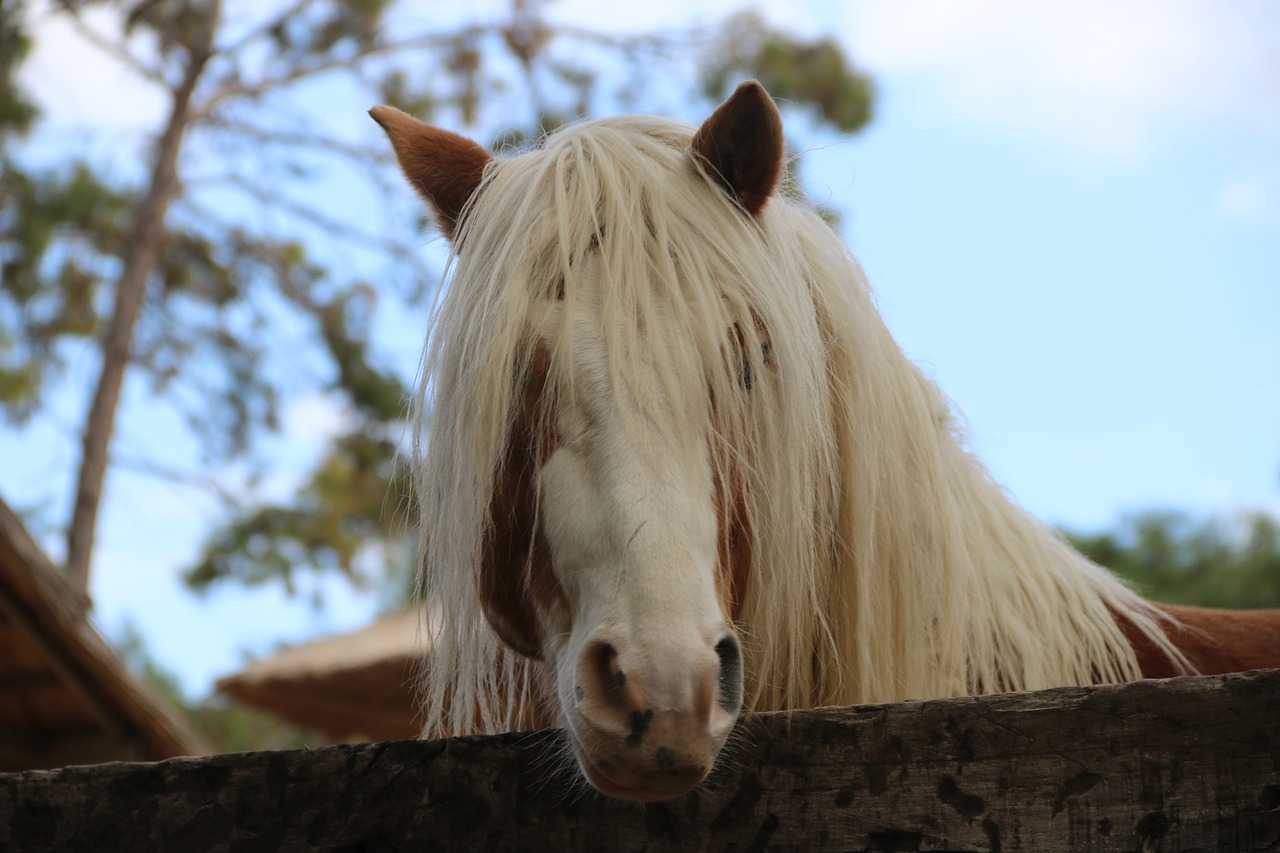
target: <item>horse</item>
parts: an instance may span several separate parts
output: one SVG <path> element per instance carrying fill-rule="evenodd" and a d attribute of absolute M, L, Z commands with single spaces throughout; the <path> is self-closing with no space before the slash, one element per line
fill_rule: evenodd
<path fill-rule="evenodd" d="M 879 316 L 863 272 L 840 238 L 786 186 L 781 115 L 761 85 L 747 81 L 697 127 L 664 118 L 632 116 L 587 121 L 558 130 L 528 152 L 498 158 L 466 138 L 380 105 L 369 112 L 386 132 L 406 179 L 426 201 L 451 245 L 445 286 L 427 331 L 415 417 L 414 466 L 422 529 L 420 584 L 435 618 L 423 693 L 428 733 L 459 734 L 560 725 L 583 777 L 605 795 L 643 802 L 688 793 L 705 779 L 743 713 L 1037 689 L 1280 665 L 1280 614 L 1157 606 L 1070 548 L 1060 536 L 1014 504 L 967 449 L 948 400 L 902 353 Z"/>

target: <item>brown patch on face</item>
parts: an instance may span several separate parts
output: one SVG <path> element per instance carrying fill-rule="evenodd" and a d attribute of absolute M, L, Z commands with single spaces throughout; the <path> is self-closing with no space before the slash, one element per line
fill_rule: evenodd
<path fill-rule="evenodd" d="M 729 464 L 724 474 L 716 477 L 715 506 L 720 525 L 717 553 L 716 584 L 722 611 L 731 623 L 738 623 L 748 590 L 753 553 L 753 532 L 747 507 L 745 486 L 738 465 Z"/>
<path fill-rule="evenodd" d="M 747 487 L 741 466 L 726 456 L 717 468 L 715 487 L 715 506 L 720 525 L 716 582 L 722 610 L 730 621 L 736 623 L 740 618 L 748 591 L 753 557 L 754 535 L 748 510 Z M 739 382 L 743 390 L 749 394 L 758 378 L 754 374 L 751 360 L 746 354 L 747 338 L 741 326 L 735 322 L 731 332 L 731 345 L 740 369 Z M 753 310 L 752 315 L 754 328 L 761 347 L 760 366 L 768 370 L 774 366 L 770 340 L 763 320 Z M 710 402 L 714 413 L 716 403 L 714 393 Z"/>
<path fill-rule="evenodd" d="M 555 450 L 555 435 L 539 415 L 540 402 L 546 386 L 550 360 L 546 341 L 540 339 L 535 347 L 517 406 L 518 410 L 509 435 L 505 459 L 496 476 L 490 507 L 490 524 L 483 545 L 478 589 L 486 617 L 499 637 L 514 650 L 532 659 L 541 659 L 544 637 L 537 610 L 568 606 L 567 599 L 553 571 L 550 550 L 537 519 L 536 473 Z"/>

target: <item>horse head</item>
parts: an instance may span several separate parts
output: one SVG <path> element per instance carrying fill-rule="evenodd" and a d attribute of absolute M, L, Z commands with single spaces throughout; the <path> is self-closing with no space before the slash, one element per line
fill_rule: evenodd
<path fill-rule="evenodd" d="M 626 799 L 657 800 L 683 794 L 705 779 L 743 708 L 743 653 L 736 625 L 746 595 L 752 552 L 746 466 L 738 436 L 749 429 L 741 400 L 757 393 L 770 363 L 767 330 L 744 300 L 692 291 L 686 282 L 700 262 L 684 236 L 670 234 L 660 195 L 646 196 L 617 174 L 585 175 L 582 164 L 600 158 L 583 141 L 508 159 L 495 158 L 471 141 L 383 106 L 370 113 L 387 132 L 408 182 L 427 200 L 454 249 L 454 272 L 440 325 L 456 342 L 436 349 L 434 408 L 451 407 L 431 428 L 427 453 L 441 456 L 426 487 L 444 506 L 452 483 L 484 483 L 474 508 L 483 518 L 472 543 L 447 553 L 469 566 L 471 594 L 493 633 L 512 650 L 545 666 L 549 693 L 584 776 L 601 792 Z M 754 234 L 780 176 L 784 146 L 778 111 L 759 83 L 746 83 L 688 137 L 654 141 L 676 164 L 667 180 L 686 182 L 724 228 Z M 520 256 L 505 229 L 517 220 L 531 222 L 527 256 Z M 567 211 L 568 190 L 590 180 L 589 203 Z M 482 445 L 469 473 L 457 462 L 464 442 Z M 451 572 L 447 559 L 428 549 L 425 572 Z M 509 212 L 544 206 L 542 221 Z M 476 394 L 474 377 L 504 377 Z M 477 317 L 491 314 L 510 317 L 490 327 Z M 646 279 L 625 290 L 621 280 Z M 693 315 L 713 318 L 696 327 Z"/>

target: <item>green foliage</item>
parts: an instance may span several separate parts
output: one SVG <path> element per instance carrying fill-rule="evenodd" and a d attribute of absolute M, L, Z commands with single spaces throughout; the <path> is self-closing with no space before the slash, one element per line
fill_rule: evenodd
<path fill-rule="evenodd" d="M 236 705 L 216 696 L 195 700 L 186 696 L 176 675 L 162 666 L 151 654 L 135 625 L 126 621 L 112 644 L 125 663 L 138 677 L 182 714 L 212 750 L 217 753 L 258 750 L 301 748 L 329 742 L 324 736 L 300 730 L 269 715 Z"/>
<path fill-rule="evenodd" d="M 297 728 L 271 715 L 235 704 L 215 696 L 187 705 L 183 709 L 187 717 L 208 746 L 217 753 L 307 748 L 330 743 L 330 739 L 323 735 Z"/>
<path fill-rule="evenodd" d="M 215 532 L 206 543 L 200 560 L 184 574 L 184 580 L 195 589 L 203 590 L 229 578 L 250 586 L 279 580 L 292 592 L 295 574 L 299 569 L 337 570 L 358 583 L 362 577 L 357 559 L 373 551 L 381 565 L 408 562 L 410 550 L 403 541 L 412 521 L 408 473 L 392 441 L 365 433 L 353 432 L 338 439 L 293 501 L 286 505 L 263 505 L 241 514 Z"/>
<path fill-rule="evenodd" d="M 824 122 L 844 132 L 857 132 L 871 120 L 874 89 L 869 76 L 850 67 L 843 48 L 830 36 L 811 42 L 802 41 L 772 28 L 755 12 L 735 14 L 726 21 L 703 73 L 703 91 L 709 97 L 720 101 L 741 78 L 755 76 L 778 101 L 814 106 Z"/>
<path fill-rule="evenodd" d="M 46 384 L 56 378 L 64 364 L 64 354 L 58 345 L 66 339 L 88 339 L 97 332 L 102 319 L 102 291 L 124 244 L 127 196 L 103 184 L 84 162 L 74 162 L 61 174 L 30 174 L 11 164 L 0 173 L 0 406 L 11 421 L 24 421 L 40 404 Z"/>
<path fill-rule="evenodd" d="M 26 133 L 38 114 L 37 108 L 18 87 L 15 78 L 16 72 L 30 51 L 30 39 L 21 27 L 25 11 L 25 3 L 21 0 L 6 0 L 0 7 L 0 142 L 8 135 Z M 0 161 L 0 166 L 10 165 Z"/>
<path fill-rule="evenodd" d="M 1093 534 L 1067 534 L 1073 545 L 1092 560 L 1111 569 L 1131 581 L 1144 595 L 1164 603 L 1231 608 L 1280 608 L 1280 520 L 1263 512 L 1248 512 L 1229 520 L 1198 521 L 1181 512 L 1149 511 L 1127 517 L 1117 530 Z"/>
<path fill-rule="evenodd" d="M 393 423 L 404 415 L 408 401 L 408 390 L 396 375 L 375 366 L 370 358 L 367 328 L 362 332 L 354 329 L 353 315 L 362 313 L 360 305 L 374 299 L 374 290 L 366 285 L 356 285 L 321 305 L 312 308 L 319 322 L 320 333 L 338 373 L 337 386 L 345 392 L 356 410 L 377 421 Z"/>
<path fill-rule="evenodd" d="M 162 665 L 149 653 L 141 633 L 133 622 L 127 620 L 111 643 L 127 667 L 157 693 L 175 706 L 185 707 L 187 702 L 178 677 L 173 673 L 164 669 Z"/>

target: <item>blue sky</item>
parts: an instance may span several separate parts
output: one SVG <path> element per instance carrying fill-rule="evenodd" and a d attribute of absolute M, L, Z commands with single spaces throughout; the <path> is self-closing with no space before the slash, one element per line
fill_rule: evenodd
<path fill-rule="evenodd" d="M 805 146 L 805 180 L 813 196 L 844 211 L 846 237 L 866 268 L 885 318 L 905 351 L 935 378 L 969 423 L 972 447 L 1019 503 L 1046 520 L 1082 530 L 1113 526 L 1125 512 L 1158 506 L 1225 515 L 1247 507 L 1280 512 L 1280 65 L 1280 6 L 1267 2 L 969 2 L 779 2 L 757 5 L 773 21 L 806 35 L 834 34 L 875 78 L 879 94 L 873 126 L 853 139 L 805 132 L 804 117 L 790 114 L 792 140 Z M 273 591 L 224 590 L 203 601 L 181 590 L 175 578 L 211 522 L 208 499 L 146 476 L 121 470 L 111 477 L 93 588 L 97 621 L 111 635 L 127 620 L 137 625 L 156 656 L 196 695 L 252 653 L 365 621 L 380 602 L 335 580 L 323 582 L 329 603 L 322 611 Z M 110 70 L 66 33 L 45 28 L 30 78 L 50 107 L 49 133 L 96 151 L 129 148 L 160 107 L 153 96 Z M 67 401 L 56 415 L 21 431 L 0 428 L 0 494 L 13 503 L 64 506 L 77 405 Z M 283 463 L 263 491 L 284 495 L 343 417 L 328 400 L 311 395 L 286 408 L 287 433 L 272 446 Z M 616 32 L 715 20 L 739 5 L 718 0 L 698 6 L 697 19 L 673 0 L 602 13 L 594 0 L 564 0 L 551 6 L 555 18 Z M 190 458 L 189 448 L 140 387 L 129 386 L 119 454 L 163 446 L 176 460 Z M 412 374 L 418 317 L 389 331 L 388 347 Z M 366 134 L 365 105 L 337 103 Z M 52 554 L 62 553 L 55 537 L 44 537 Z"/>

